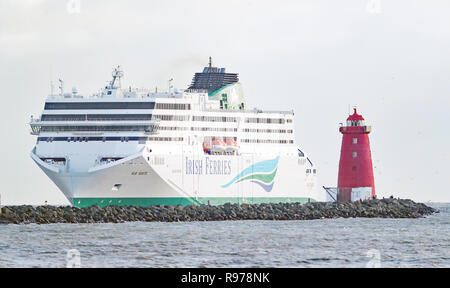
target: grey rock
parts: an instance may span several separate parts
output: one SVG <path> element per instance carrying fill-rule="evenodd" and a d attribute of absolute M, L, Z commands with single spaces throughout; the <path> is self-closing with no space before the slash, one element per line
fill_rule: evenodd
<path fill-rule="evenodd" d="M 71 207 L 41 206 L 35 207 L 28 205 L 2 207 L 0 218 L 0 224 L 19 223 L 27 224 L 32 223 L 44 224 L 51 223 L 118 223 L 132 221 L 163 221 L 168 222 L 191 221 L 253 220 L 300 220 L 334 218 L 340 217 L 347 218 L 353 217 L 406 218 L 418 218 L 440 212 L 422 203 L 416 203 L 409 199 L 378 199 L 369 201 L 357 202 L 333 203 L 328 202 L 290 203 L 236 204 L 227 203 L 216 206 L 203 205 L 197 206 L 163 205 L 143 207 L 137 206 L 114 206 L 100 207 L 96 205 L 84 208 Z"/>

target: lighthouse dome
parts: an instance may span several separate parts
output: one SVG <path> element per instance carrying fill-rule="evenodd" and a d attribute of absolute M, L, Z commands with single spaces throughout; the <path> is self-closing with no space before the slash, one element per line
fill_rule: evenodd
<path fill-rule="evenodd" d="M 357 113 L 357 109 L 355 107 L 354 109 L 354 113 L 347 118 L 347 126 L 364 126 L 364 118 L 360 115 Z"/>

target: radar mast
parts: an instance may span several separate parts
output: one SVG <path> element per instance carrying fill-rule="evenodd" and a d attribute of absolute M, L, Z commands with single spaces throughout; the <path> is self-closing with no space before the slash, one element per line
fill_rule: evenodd
<path fill-rule="evenodd" d="M 113 69 L 112 76 L 113 78 L 109 85 L 108 89 L 116 89 L 121 88 L 121 78 L 124 75 L 122 70 L 119 65 L 118 67 Z"/>

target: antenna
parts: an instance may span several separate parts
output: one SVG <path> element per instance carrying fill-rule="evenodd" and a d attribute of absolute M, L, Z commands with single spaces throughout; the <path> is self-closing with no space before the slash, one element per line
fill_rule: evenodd
<path fill-rule="evenodd" d="M 169 91 L 169 95 L 171 92 L 171 88 L 173 88 L 172 84 L 171 84 L 173 80 L 173 78 L 170 78 L 168 81 L 169 86 L 168 84 L 169 89 L 168 93 Z"/>
<path fill-rule="evenodd" d="M 58 79 L 58 80 L 60 83 L 59 87 L 60 91 L 60 95 L 63 96 L 64 90 L 64 83 L 62 79 Z"/>
<path fill-rule="evenodd" d="M 209 60 L 209 68 L 213 67 L 212 66 L 212 58 L 210 55 Z"/>

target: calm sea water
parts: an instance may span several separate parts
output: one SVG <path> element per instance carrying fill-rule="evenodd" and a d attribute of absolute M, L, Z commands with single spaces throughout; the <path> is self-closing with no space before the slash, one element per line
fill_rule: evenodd
<path fill-rule="evenodd" d="M 234 221 L 212 222 L 172 223 L 73 224 L 25 225 L 0 225 L 0 267 L 66 267 L 67 264 L 85 267 L 364 267 L 368 266 L 383 267 L 450 267 L 450 204 L 435 204 L 441 213 L 421 219 L 336 219 L 301 221 Z"/>

